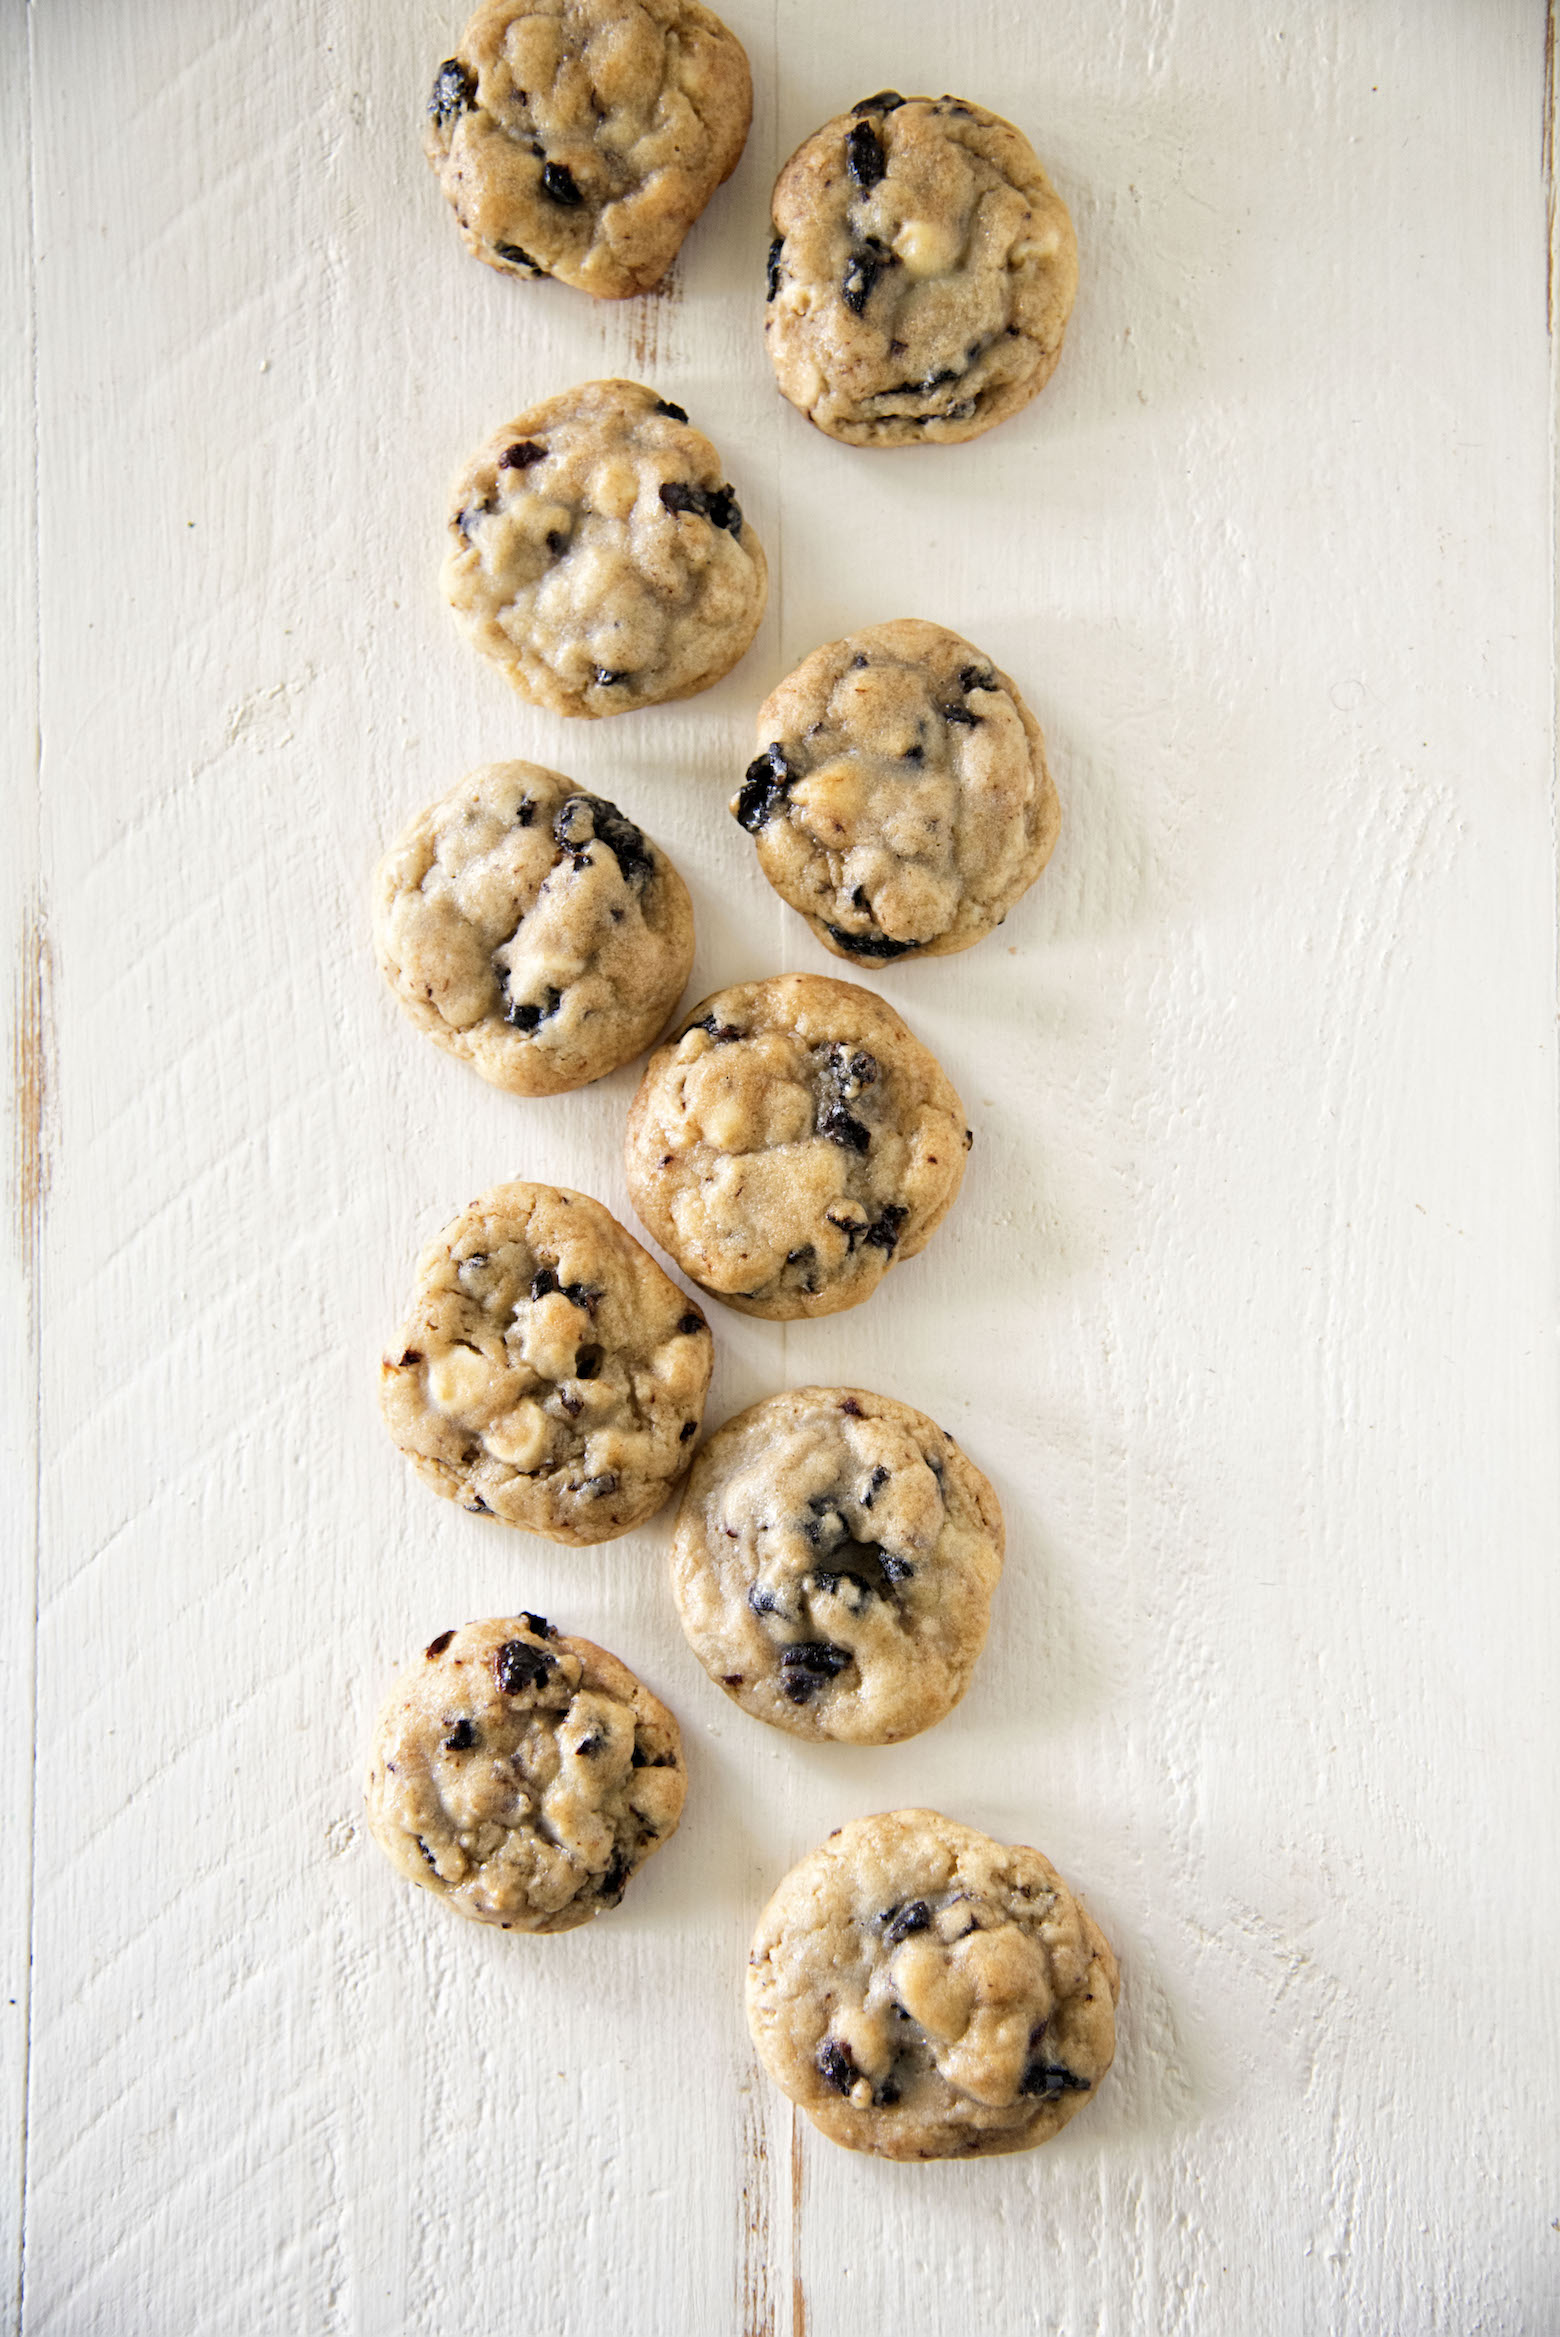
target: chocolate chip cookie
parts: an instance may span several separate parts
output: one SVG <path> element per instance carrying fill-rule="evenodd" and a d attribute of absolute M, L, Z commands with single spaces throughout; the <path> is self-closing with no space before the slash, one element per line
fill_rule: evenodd
<path fill-rule="evenodd" d="M 620 299 L 659 284 L 690 227 L 741 156 L 751 118 L 751 80 L 745 51 L 730 30 L 698 0 L 491 0 L 474 15 L 454 53 L 438 67 L 427 109 L 426 150 L 471 251 L 494 268 L 524 277 L 551 275 L 601 298 Z"/>
<path fill-rule="evenodd" d="M 1107 1941 L 1046 1859 L 1030 1847 L 1005 1845 L 925 1808 L 864 1817 L 838 1830 L 784 1878 L 761 1918 L 749 1960 L 746 2007 L 755 2045 L 771 2077 L 831 2140 L 851 2148 L 903 2160 L 993 2155 L 1049 2141 L 1095 2092 L 1113 2057 L 1118 1968 Z"/>
<path fill-rule="evenodd" d="M 866 964 L 964 950 L 1000 924 L 1051 857 L 1061 817 L 1039 727 L 1011 680 L 959 635 L 935 624 L 903 619 L 864 630 L 818 649 L 769 696 L 758 717 L 759 750 L 730 809 L 754 838 L 763 873 L 835 954 Z"/>
<path fill-rule="evenodd" d="M 767 344 L 783 395 L 829 436 L 863 446 L 892 446 L 971 439 L 1022 408 L 1049 379 L 1057 363 L 1077 283 L 1076 243 L 1070 216 L 1022 132 L 995 114 L 955 98 L 909 98 L 884 90 L 826 124 L 793 155 L 776 181 L 768 271 Z"/>
<path fill-rule="evenodd" d="M 617 1658 L 585 1640 L 561 1635 L 540 1616 L 525 1614 L 442 1631 L 393 1684 L 376 1723 L 366 1794 L 370 1831 L 396 1869 L 466 1918 L 538 1934 L 575 1929 L 618 1903 L 632 1875 L 677 1829 L 686 1790 L 680 1735 L 674 1718 Z"/>
<path fill-rule="evenodd" d="M 626 1533 L 660 1508 L 690 1459 L 712 1370 L 712 1341 L 704 1316 L 598 1202 L 563 1188 L 514 1181 L 494 1188 L 472 1203 L 421 1253 L 408 1319 L 381 1366 L 381 1406 L 393 1439 L 426 1484 L 464 1507 L 567 1544 L 596 1544 Z"/>
<path fill-rule="evenodd" d="M 439 1047 L 467 1062 L 492 1084 L 522 1095 L 552 1095 L 578 1087 L 630 1061 L 656 1038 L 682 995 L 694 956 L 694 926 L 688 889 L 662 850 L 612 804 L 556 773 L 519 760 L 480 768 L 414 819 L 380 862 L 374 885 L 374 933 L 378 960 L 401 1008 Z"/>
<path fill-rule="evenodd" d="M 561 714 L 594 718 L 693 695 L 718 681 L 748 649 L 762 616 L 768 587 L 764 554 L 711 443 L 690 425 L 683 409 L 638 383 L 612 380 L 582 384 L 529 410 L 495 433 L 462 474 L 454 493 L 442 587 L 463 631 L 527 699 Z"/>
<path fill-rule="evenodd" d="M 1002 1567 L 1004 1528 L 996 1494 L 951 1437 L 911 1406 L 857 1388 L 802 1387 L 761 1402 L 727 1423 L 703 1446 L 684 1490 L 672 1549 L 671 1579 L 684 1631 L 705 1670 L 751 1715 L 799 1735 L 865 1744 L 900 1742 L 941 1720 L 963 1694 L 987 1633 L 990 1601 Z"/>
<path fill-rule="evenodd" d="M 643 1222 L 689 1277 L 739 1311 L 782 1320 L 829 1314 L 863 1302 L 894 1264 L 921 1251 L 958 1192 L 971 1139 L 958 1096 L 935 1060 L 885 1002 L 855 984 L 797 973 L 733 987 L 704 1000 L 652 1057 L 629 1114 L 625 1162 L 630 1195 Z"/>

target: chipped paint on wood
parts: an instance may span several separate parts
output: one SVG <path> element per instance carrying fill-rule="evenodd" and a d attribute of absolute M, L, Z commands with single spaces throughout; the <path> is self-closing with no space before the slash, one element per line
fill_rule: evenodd
<path fill-rule="evenodd" d="M 769 2161 L 765 2090 L 767 2081 L 755 2065 L 741 2096 L 740 2129 L 741 2172 L 740 2187 L 741 2215 L 739 2267 L 740 2277 L 739 2318 L 742 2337 L 775 2337 L 771 2171 Z"/>

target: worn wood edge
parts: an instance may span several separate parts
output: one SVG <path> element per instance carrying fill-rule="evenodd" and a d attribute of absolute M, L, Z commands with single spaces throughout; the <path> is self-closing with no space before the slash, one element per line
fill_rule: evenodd
<path fill-rule="evenodd" d="M 12 588 L 10 628 L 21 648 L 0 714 L 0 760 L 8 776 L 0 832 L 7 881 L 0 891 L 0 955 L 7 972 L 6 1237 L 0 1247 L 4 1318 L 0 1347 L 0 1682 L 7 1718 L 0 1740 L 0 1888 L 0 2216 L 5 2326 L 20 2329 L 24 2310 L 33 1861 L 37 1548 L 39 1508 L 38 1332 L 41 1244 L 48 1175 L 51 1042 L 48 927 L 38 880 L 38 675 L 36 350 L 30 10 L 14 9 L 0 27 L 0 86 L 7 193 L 0 242 L 0 305 L 20 326 L 8 335 L 0 372 L 0 436 L 12 457 L 0 474 L 0 562 Z"/>

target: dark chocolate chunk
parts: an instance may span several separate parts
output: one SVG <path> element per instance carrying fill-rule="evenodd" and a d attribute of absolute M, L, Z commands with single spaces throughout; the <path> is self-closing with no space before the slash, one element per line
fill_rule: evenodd
<path fill-rule="evenodd" d="M 735 817 L 748 832 L 757 833 L 775 813 L 784 801 L 797 776 L 790 766 L 783 749 L 778 742 L 772 742 L 748 765 L 735 808 Z"/>
<path fill-rule="evenodd" d="M 474 105 L 477 93 L 476 78 L 458 58 L 450 58 L 443 62 L 438 70 L 428 105 L 428 113 L 438 126 L 443 127 Z"/>
<path fill-rule="evenodd" d="M 910 1562 L 885 1549 L 880 1549 L 879 1561 L 883 1573 L 890 1585 L 895 1585 L 913 1577 L 915 1569 Z"/>
<path fill-rule="evenodd" d="M 951 726 L 976 727 L 983 719 L 964 705 L 950 705 L 939 709 L 945 721 Z"/>
<path fill-rule="evenodd" d="M 874 2107 L 890 2107 L 898 2104 L 901 2099 L 901 2091 L 897 2083 L 892 2078 L 882 2081 L 874 2093 Z"/>
<path fill-rule="evenodd" d="M 847 1107 L 847 1099 L 854 1102 L 866 1088 L 876 1083 L 879 1073 L 878 1060 L 865 1050 L 850 1052 L 837 1043 L 828 1048 L 820 1083 L 816 1133 L 863 1156 L 870 1148 L 871 1132 Z"/>
<path fill-rule="evenodd" d="M 521 1640 L 511 1640 L 503 1643 L 494 1656 L 495 1679 L 501 1694 L 515 1695 L 544 1685 L 554 1668 L 555 1660 L 550 1653 Z"/>
<path fill-rule="evenodd" d="M 492 1509 L 479 1494 L 461 1505 L 469 1514 L 493 1515 Z"/>
<path fill-rule="evenodd" d="M 578 1755 L 582 1757 L 591 1758 L 598 1754 L 608 1741 L 605 1731 L 593 1730 L 582 1738 L 575 1749 Z"/>
<path fill-rule="evenodd" d="M 555 1269 L 548 1266 L 542 1266 L 533 1277 L 529 1296 L 534 1302 L 561 1289 Z"/>
<path fill-rule="evenodd" d="M 501 471 L 508 470 L 524 471 L 546 458 L 547 450 L 533 441 L 521 441 L 512 445 L 500 456 L 497 468 Z"/>
<path fill-rule="evenodd" d="M 891 256 L 881 247 L 874 248 L 870 243 L 859 247 L 851 254 L 841 286 L 841 294 L 846 306 L 858 317 L 862 315 L 873 290 L 882 274 L 891 263 Z"/>
<path fill-rule="evenodd" d="M 843 1415 L 858 1418 L 864 1417 L 861 1407 L 853 1397 L 847 1397 L 842 1400 L 839 1408 Z"/>
<path fill-rule="evenodd" d="M 897 940 L 877 932 L 863 934 L 851 932 L 831 923 L 824 928 L 837 946 L 852 956 L 865 959 L 890 960 L 912 953 L 921 947 L 920 943 Z"/>
<path fill-rule="evenodd" d="M 428 1645 L 424 1653 L 429 1660 L 436 1659 L 443 1654 L 452 1641 L 456 1633 L 451 1629 L 438 1634 Z"/>
<path fill-rule="evenodd" d="M 856 103 L 851 110 L 854 115 L 859 116 L 871 113 L 888 113 L 901 107 L 907 102 L 897 91 L 886 89 Z"/>
<path fill-rule="evenodd" d="M 1090 2081 L 1077 2075 L 1063 2065 L 1037 2058 L 1028 2065 L 1020 2081 L 1018 2091 L 1021 2096 L 1036 2098 L 1050 2102 L 1069 2092 L 1089 2092 Z"/>
<path fill-rule="evenodd" d="M 616 1472 L 605 1472 L 585 1481 L 582 1490 L 587 1494 L 596 1498 L 604 1498 L 617 1491 L 619 1481 Z"/>
<path fill-rule="evenodd" d="M 930 1927 L 932 1917 L 926 1901 L 917 1899 L 906 1903 L 885 1915 L 883 1935 L 885 1945 L 895 1947 L 906 1938 Z"/>
<path fill-rule="evenodd" d="M 728 483 L 718 489 L 711 491 L 708 498 L 708 516 L 713 526 L 739 538 L 744 524 L 742 514 L 734 492 Z"/>
<path fill-rule="evenodd" d="M 751 1612 L 760 1616 L 783 1612 L 780 1602 L 771 1591 L 756 1584 L 749 1588 L 746 1602 Z"/>
<path fill-rule="evenodd" d="M 626 1886 L 630 1871 L 628 1864 L 621 1851 L 614 1850 L 611 1860 L 597 1890 L 601 1898 L 615 1903 L 620 1899 Z"/>
<path fill-rule="evenodd" d="M 605 1357 L 604 1349 L 595 1345 L 588 1345 L 580 1348 L 576 1355 L 574 1377 L 587 1381 L 593 1380 L 599 1376 Z"/>
<path fill-rule="evenodd" d="M 562 993 L 550 985 L 546 988 L 543 1003 L 508 1000 L 504 1008 L 502 1019 L 510 1027 L 525 1035 L 533 1033 L 541 1023 L 556 1014 L 562 1002 Z"/>
<path fill-rule="evenodd" d="M 863 190 L 869 190 L 883 179 L 886 171 L 886 158 L 882 142 L 869 120 L 857 119 L 846 136 L 845 146 L 846 162 L 852 176 Z"/>
<path fill-rule="evenodd" d="M 577 1417 L 583 1409 L 584 1399 L 567 1386 L 559 1388 L 559 1403 L 564 1412 L 571 1417 Z"/>
<path fill-rule="evenodd" d="M 769 247 L 766 268 L 766 300 L 772 302 L 777 296 L 780 283 L 780 265 L 784 244 L 783 236 L 775 236 Z"/>
<path fill-rule="evenodd" d="M 739 537 L 743 523 L 740 507 L 730 486 L 724 485 L 714 489 L 704 489 L 673 480 L 662 484 L 659 490 L 660 501 L 667 511 L 675 514 L 684 513 L 704 518 L 717 528 Z"/>
<path fill-rule="evenodd" d="M 960 672 L 960 688 L 967 693 L 976 690 L 995 693 L 997 686 L 994 672 L 968 665 Z"/>
<path fill-rule="evenodd" d="M 816 2067 L 830 2088 L 843 2095 L 849 2094 L 858 2074 L 849 2046 L 832 2038 L 826 2038 L 819 2046 L 816 2056 Z"/>
<path fill-rule="evenodd" d="M 806 1244 L 787 1252 L 787 1264 L 807 1264 L 816 1257 L 815 1245 Z"/>
<path fill-rule="evenodd" d="M 423 1359 L 421 1351 L 406 1348 L 400 1359 L 399 1368 L 407 1368 L 419 1364 Z"/>
<path fill-rule="evenodd" d="M 465 1751 L 473 1748 L 477 1742 L 477 1733 L 470 1719 L 463 1717 L 455 1723 L 450 1735 L 443 1740 L 445 1750 L 455 1752 Z"/>
<path fill-rule="evenodd" d="M 583 792 L 569 797 L 554 816 L 553 835 L 562 849 L 580 857 L 593 839 L 601 842 L 612 854 L 626 883 L 641 883 L 654 872 L 654 853 L 642 832 L 609 801 Z"/>
<path fill-rule="evenodd" d="M 567 547 L 568 539 L 566 531 L 550 530 L 545 539 L 547 551 L 554 558 L 558 558 Z"/>
<path fill-rule="evenodd" d="M 793 1642 L 782 1650 L 780 1658 L 782 1688 L 789 1700 L 799 1704 L 809 1701 L 818 1688 L 847 1668 L 853 1659 L 849 1650 L 827 1641 Z"/>
<path fill-rule="evenodd" d="M 553 162 L 546 162 L 541 175 L 542 190 L 551 200 L 562 207 L 577 208 L 583 204 L 584 198 L 567 166 Z"/>
<path fill-rule="evenodd" d="M 843 1147 L 865 1156 L 870 1147 L 871 1135 L 866 1126 L 849 1113 L 841 1102 L 834 1100 L 825 1104 L 818 1114 L 816 1133 Z"/>
<path fill-rule="evenodd" d="M 880 1465 L 874 1467 L 867 1486 L 860 1496 L 860 1507 L 870 1508 L 883 1484 L 887 1482 L 889 1473 L 886 1467 Z"/>
<path fill-rule="evenodd" d="M 537 1614 L 529 1611 L 522 1611 L 520 1619 L 533 1635 L 540 1638 L 552 1638 L 556 1635 L 549 1621 Z"/>
<path fill-rule="evenodd" d="M 870 1243 L 891 1253 L 897 1245 L 902 1226 L 909 1214 L 908 1209 L 900 1205 L 888 1204 L 867 1230 L 865 1238 Z"/>
<path fill-rule="evenodd" d="M 705 1029 L 717 1043 L 727 1043 L 741 1039 L 745 1035 L 737 1026 L 721 1022 L 713 1014 L 700 1018 L 687 1026 L 688 1030 Z"/>
<path fill-rule="evenodd" d="M 657 399 L 654 411 L 660 414 L 686 424 L 689 419 L 687 412 L 679 405 L 674 402 L 663 399 Z"/>
<path fill-rule="evenodd" d="M 518 245 L 498 242 L 494 247 L 497 256 L 510 265 L 523 268 L 535 276 L 546 276 L 549 272 Z"/>
<path fill-rule="evenodd" d="M 708 1331 L 708 1324 L 701 1315 L 690 1312 L 681 1317 L 676 1327 L 679 1335 L 691 1335 Z"/>
<path fill-rule="evenodd" d="M 417 1836 L 417 1846 L 422 1856 L 432 1871 L 437 1872 L 437 1862 L 423 1837 Z"/>
<path fill-rule="evenodd" d="M 612 687 L 623 683 L 630 678 L 630 669 L 612 669 L 598 665 L 594 670 L 594 680 L 597 685 L 603 687 Z"/>
<path fill-rule="evenodd" d="M 697 1433 L 697 1421 L 690 1419 L 683 1424 L 679 1432 L 679 1442 L 686 1443 Z"/>

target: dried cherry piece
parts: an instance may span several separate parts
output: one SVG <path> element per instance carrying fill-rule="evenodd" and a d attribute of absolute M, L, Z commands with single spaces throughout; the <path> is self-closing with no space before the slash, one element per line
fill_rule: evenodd
<path fill-rule="evenodd" d="M 887 164 L 883 143 L 869 120 L 857 119 L 846 136 L 845 146 L 846 162 L 852 176 L 863 190 L 869 190 L 881 181 L 886 172 Z"/>
<path fill-rule="evenodd" d="M 541 182 L 544 193 L 555 203 L 562 207 L 577 208 L 583 204 L 584 198 L 568 167 L 554 162 L 546 162 L 543 167 Z"/>
<path fill-rule="evenodd" d="M 495 1679 L 500 1692 L 506 1695 L 517 1695 L 545 1684 L 555 1666 L 555 1658 L 545 1649 L 537 1648 L 522 1640 L 509 1640 L 501 1645 L 493 1659 Z"/>

